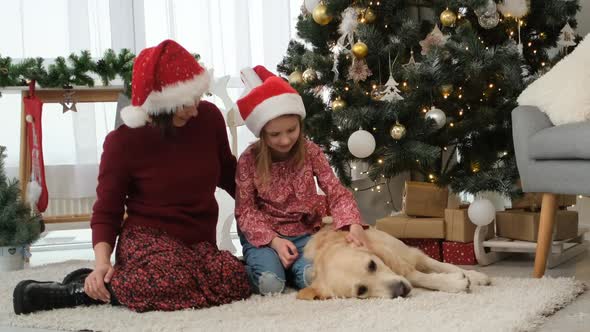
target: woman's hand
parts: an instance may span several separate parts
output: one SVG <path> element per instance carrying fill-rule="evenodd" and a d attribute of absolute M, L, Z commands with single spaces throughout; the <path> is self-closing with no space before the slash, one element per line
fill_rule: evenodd
<path fill-rule="evenodd" d="M 369 242 L 365 232 L 363 228 L 360 224 L 353 224 L 349 226 L 349 232 L 346 237 L 346 239 L 348 242 L 360 247 L 364 246 L 368 248 L 369 246 Z"/>
<path fill-rule="evenodd" d="M 114 270 L 111 263 L 110 262 L 106 263 L 96 263 L 95 268 L 87 277 L 85 280 L 84 289 L 87 295 L 92 298 L 96 300 L 100 300 L 104 302 L 110 302 L 110 295 L 109 291 L 105 288 L 105 283 L 107 283 L 111 280 Z"/>
<path fill-rule="evenodd" d="M 285 269 L 289 268 L 295 261 L 298 257 L 298 252 L 296 246 L 290 241 L 279 237 L 275 237 L 270 243 L 270 247 L 276 251 L 282 264 Z"/>

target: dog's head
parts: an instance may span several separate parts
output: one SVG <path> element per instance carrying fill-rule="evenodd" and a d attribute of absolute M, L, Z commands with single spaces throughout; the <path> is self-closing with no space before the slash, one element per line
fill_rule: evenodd
<path fill-rule="evenodd" d="M 305 248 L 304 254 L 308 259 L 313 260 L 313 280 L 311 285 L 298 293 L 298 299 L 325 299 L 334 297 L 353 298 L 368 298 L 372 297 L 391 298 L 407 295 L 411 289 L 410 283 L 403 277 L 395 273 L 384 262 L 378 251 L 373 248 L 379 248 L 378 244 L 370 248 L 356 247 L 346 241 L 346 233 L 341 231 L 333 231 L 326 227 L 314 235 Z"/>

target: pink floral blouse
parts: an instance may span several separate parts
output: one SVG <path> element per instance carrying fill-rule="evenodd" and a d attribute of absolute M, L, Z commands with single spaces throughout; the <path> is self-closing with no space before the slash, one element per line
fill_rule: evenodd
<path fill-rule="evenodd" d="M 331 212 L 334 228 L 338 229 L 353 224 L 362 224 L 360 213 L 353 196 L 338 180 L 321 148 L 311 141 L 306 140 L 306 153 L 304 163 L 301 168 L 296 168 L 290 160 L 273 163 L 271 167 L 271 179 L 269 184 L 261 188 L 256 180 L 255 158 L 253 146 L 248 147 L 240 157 L 238 163 L 236 181 L 236 218 L 240 229 L 250 243 L 257 247 L 268 245 L 274 237 L 279 235 L 288 236 L 296 236 L 306 234 L 312 234 L 320 228 L 322 218 Z M 314 177 L 322 190 L 327 196 L 318 194 Z"/>

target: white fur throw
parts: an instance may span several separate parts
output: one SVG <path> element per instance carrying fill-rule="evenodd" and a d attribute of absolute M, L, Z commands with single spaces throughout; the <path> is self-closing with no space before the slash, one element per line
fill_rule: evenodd
<path fill-rule="evenodd" d="M 542 112 L 546 113 L 555 126 L 563 124 L 590 120 L 590 95 L 589 91 L 590 85 L 590 33 L 580 43 L 571 54 L 568 55 L 556 64 L 551 70 L 531 84 L 522 92 L 518 99 L 519 105 L 528 105 L 537 106 Z"/>
<path fill-rule="evenodd" d="M 415 332 L 431 331 L 444 332 L 461 332 L 536 331 L 553 313 L 567 305 L 585 291 L 584 284 L 571 278 L 494 278 L 490 287 L 474 286 L 471 293 L 459 293 L 455 294 L 414 289 L 408 298 L 360 300 L 356 299 L 337 299 L 322 301 L 310 301 L 296 300 L 294 292 L 273 296 L 253 296 L 249 299 L 207 309 L 190 309 L 173 312 L 150 312 L 139 314 L 120 306 L 101 305 L 39 312 L 28 315 L 14 315 L 11 295 L 15 286 L 22 279 L 47 280 L 59 280 L 68 272 L 78 268 L 92 266 L 92 262 L 72 261 L 13 272 L 0 272 L 0 331 L 21 331 L 9 326 L 72 331 L 84 330 L 126 332 L 212 331 L 245 332 L 286 331 L 290 332 L 331 331 L 392 331 Z M 588 314 L 586 308 L 580 305 L 570 310 L 580 331 L 587 331 Z M 573 331 L 569 324 L 558 331 Z M 498 269 L 499 274 L 505 274 L 504 269 Z M 509 269 L 510 275 L 515 269 Z"/>

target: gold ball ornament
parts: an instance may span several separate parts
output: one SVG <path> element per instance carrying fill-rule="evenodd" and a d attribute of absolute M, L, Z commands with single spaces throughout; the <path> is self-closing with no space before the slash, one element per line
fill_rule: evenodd
<path fill-rule="evenodd" d="M 447 8 L 447 9 L 443 11 L 440 15 L 440 20 L 443 26 L 448 27 L 454 26 L 455 23 L 457 19 L 457 15 L 452 11 Z"/>
<path fill-rule="evenodd" d="M 315 81 L 318 77 L 316 71 L 310 68 L 304 71 L 302 75 L 302 78 L 305 83 L 311 83 Z"/>
<path fill-rule="evenodd" d="M 303 83 L 303 76 L 301 72 L 297 70 L 294 70 L 288 77 L 288 82 L 292 85 L 297 85 Z"/>
<path fill-rule="evenodd" d="M 332 18 L 327 12 L 327 7 L 324 3 L 319 3 L 314 9 L 312 13 L 313 20 L 318 24 L 323 26 L 328 24 L 331 22 Z"/>
<path fill-rule="evenodd" d="M 405 126 L 396 121 L 396 122 L 392 127 L 390 131 L 390 133 L 391 137 L 395 140 L 399 140 L 403 138 L 404 137 L 406 133 L 406 129 Z"/>
<path fill-rule="evenodd" d="M 355 57 L 359 59 L 361 59 L 365 58 L 368 54 L 368 46 L 364 43 L 360 41 L 358 42 L 356 42 L 352 47 L 352 52 Z"/>
<path fill-rule="evenodd" d="M 374 11 L 370 8 L 368 8 L 362 12 L 361 21 L 361 23 L 365 23 L 369 24 L 374 22 L 376 19 L 376 15 Z"/>
<path fill-rule="evenodd" d="M 333 101 L 332 102 L 332 107 L 333 111 L 339 111 L 347 107 L 347 103 L 339 97 Z"/>

